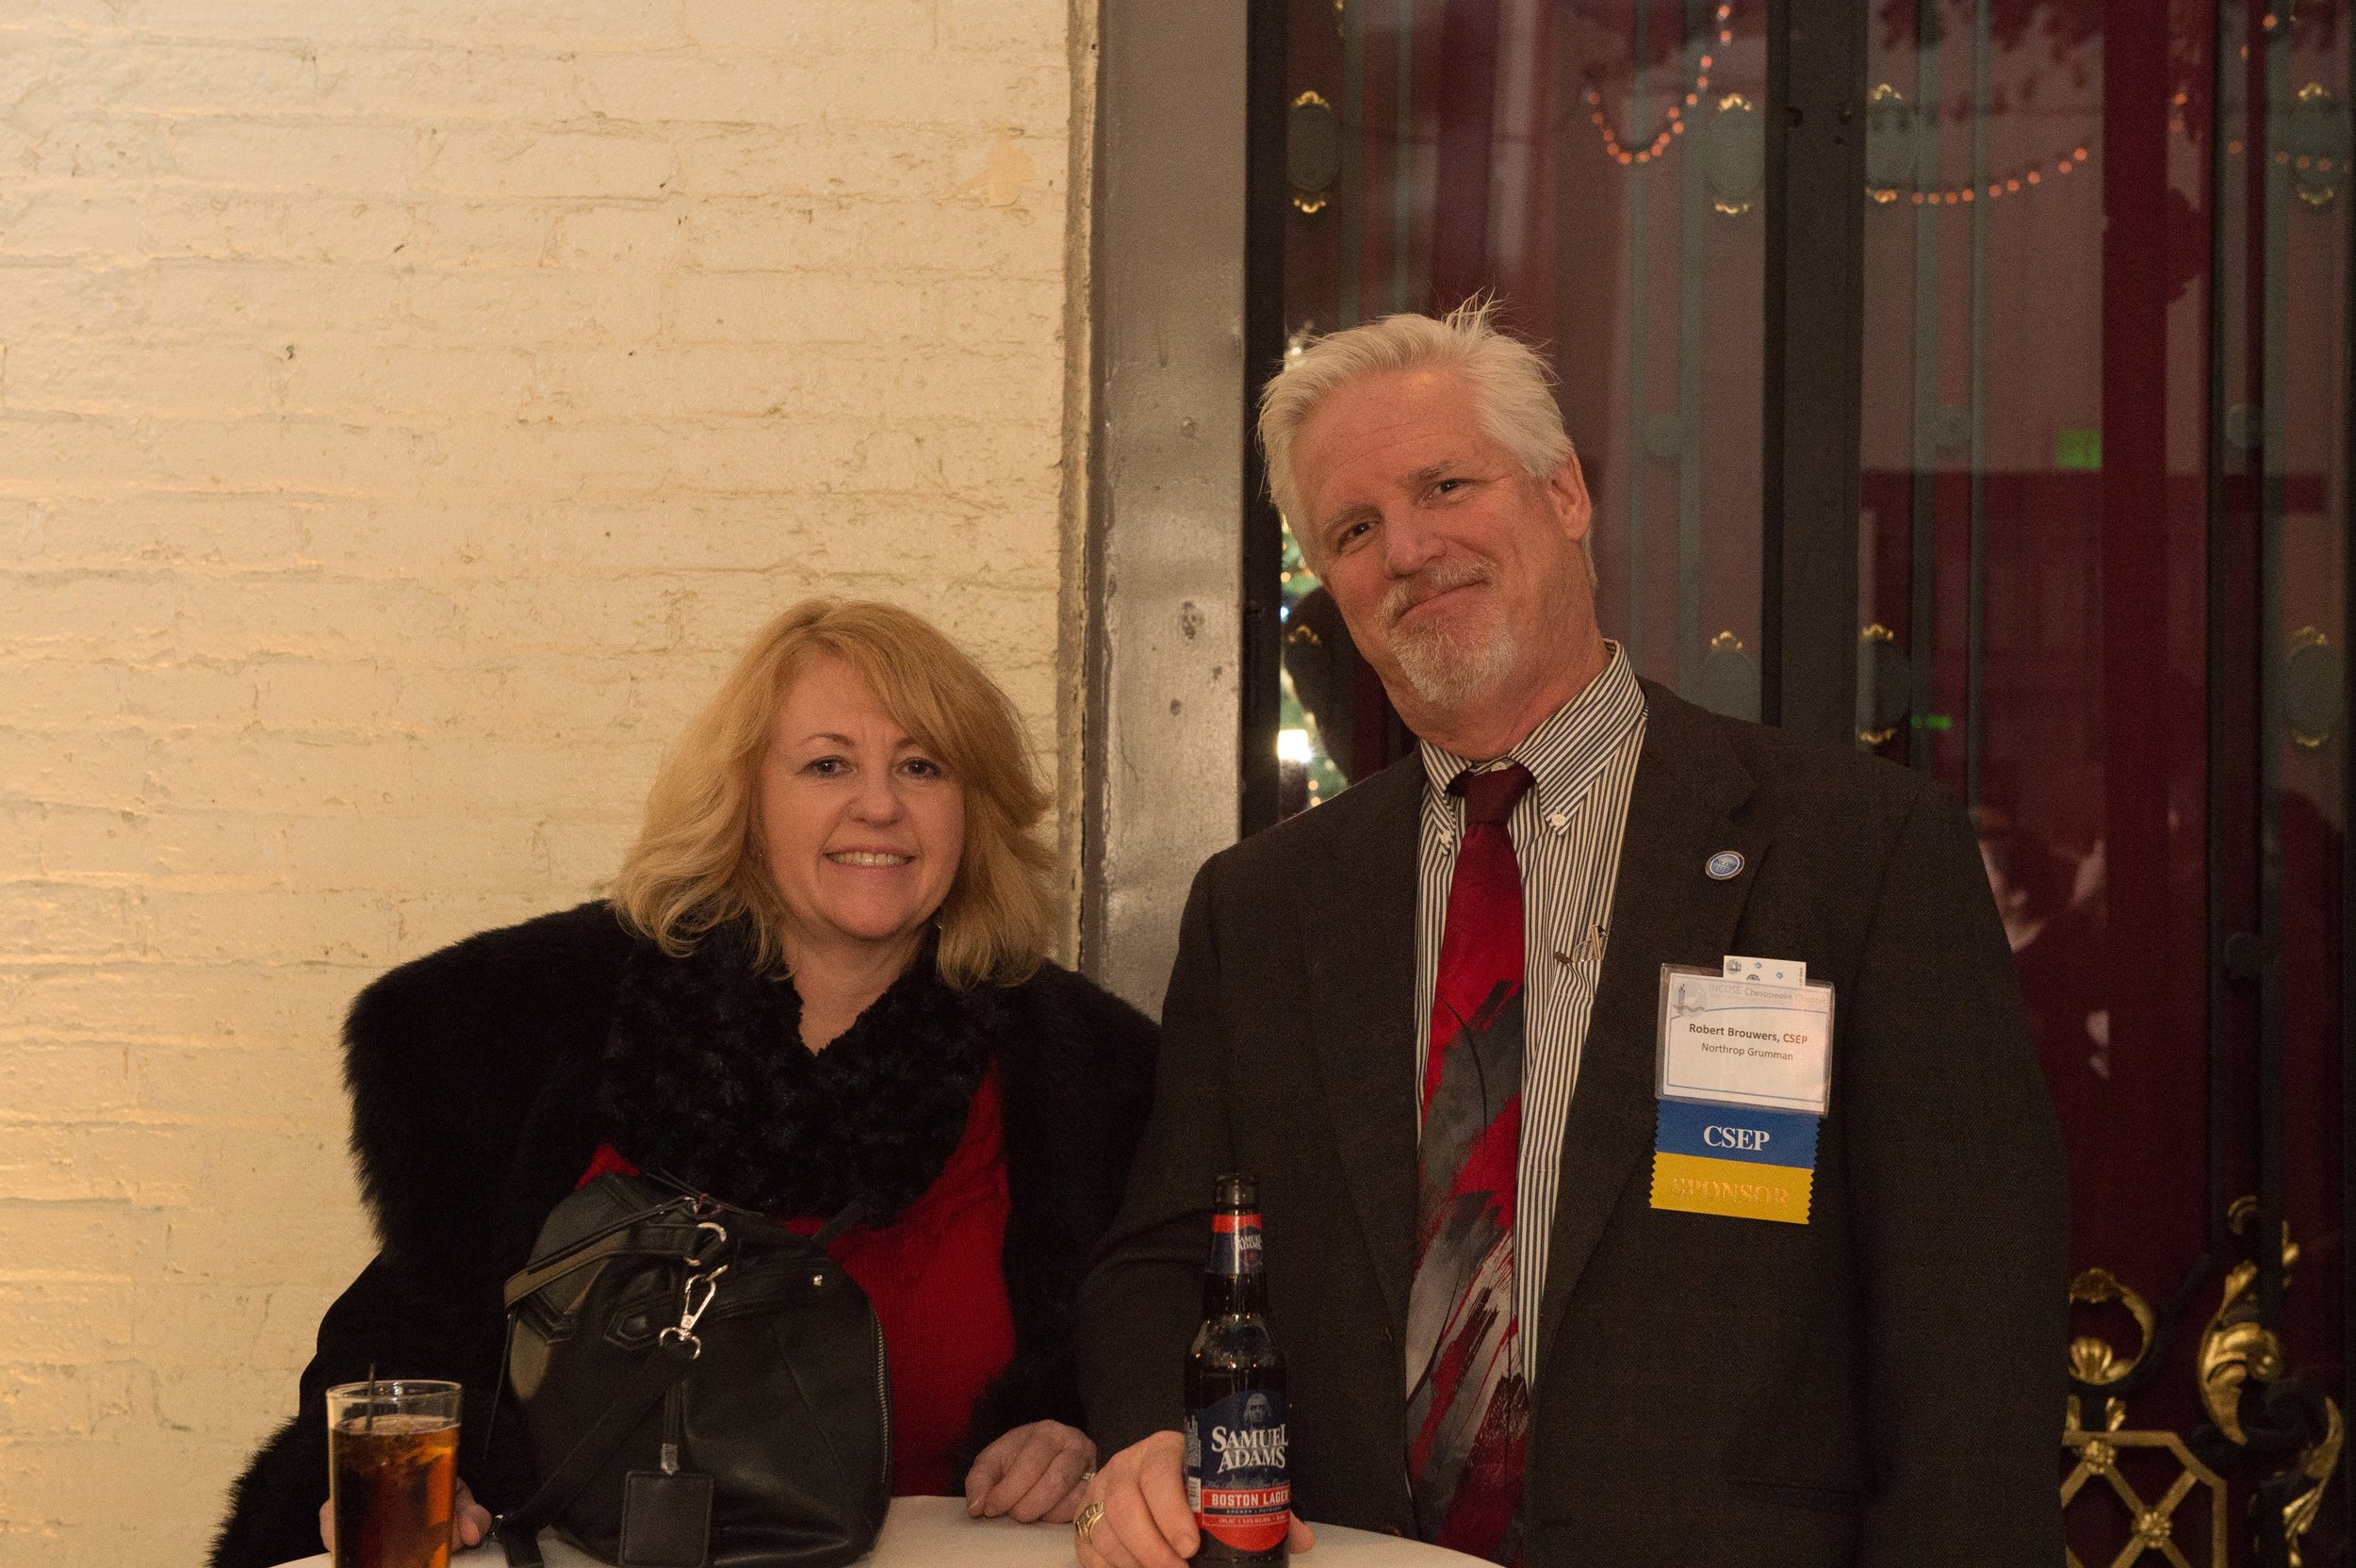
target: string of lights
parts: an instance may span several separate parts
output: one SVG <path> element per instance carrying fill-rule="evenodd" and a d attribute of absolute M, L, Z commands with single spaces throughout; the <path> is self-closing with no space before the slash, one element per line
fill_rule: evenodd
<path fill-rule="evenodd" d="M 2036 160 L 1995 176 L 1918 189 L 1900 184 L 1867 185 L 1867 193 L 1877 204 L 1896 204 L 1902 196 L 1912 206 L 1957 206 L 2025 194 L 2051 182 L 2063 180 L 2089 163 L 2089 147 L 2078 144 L 2065 153 Z M 1655 132 L 1641 145 L 1623 140 L 1605 108 L 1601 90 L 1591 84 L 1583 91 L 1590 121 L 1609 159 L 1622 166 L 1644 166 L 1662 156 L 1689 124 L 1687 110 L 1699 107 L 1710 87 L 1716 56 L 1706 48 L 1695 59 L 1695 75 L 1678 102 L 1672 102 Z M 2277 149 L 2270 159 L 2302 177 L 2327 175 L 2356 163 L 2356 159 L 2307 149 Z M 1713 13 L 1717 46 L 1731 44 L 1733 0 L 1721 0 Z M 2182 133 L 2187 95 L 2179 91 L 2170 105 L 2169 130 Z M 1875 105 L 1901 100 L 1896 89 L 1885 83 L 1872 93 Z M 2327 96 L 2318 86 L 2301 90 L 2300 102 Z M 2245 151 L 2239 139 L 2227 142 L 2226 155 L 2239 157 Z M 2262 25 L 2270 32 L 2280 24 L 2278 16 L 2265 14 Z M 1720 106 L 1749 107 L 1739 96 L 1729 96 Z"/>
<path fill-rule="evenodd" d="M 1681 104 L 1671 104 L 1658 132 L 1642 147 L 1632 148 L 1622 141 L 1603 108 L 1600 90 L 1590 84 L 1583 95 L 1590 108 L 1590 120 L 1602 141 L 1606 155 L 1621 165 L 1646 164 L 1665 152 L 1675 137 L 1685 132 L 1684 109 L 1697 106 L 1708 89 L 1715 57 L 1705 50 L 1696 60 L 1696 74 L 1690 90 L 1683 93 Z M 1719 45 L 1732 42 L 1731 0 L 1722 0 L 1714 11 Z"/>
<path fill-rule="evenodd" d="M 1878 204 L 1888 204 L 1895 202 L 1903 192 L 1914 205 L 1965 205 L 1983 198 L 1993 201 L 2009 194 L 2022 193 L 2042 185 L 2049 172 L 2057 176 L 2067 176 L 2088 161 L 2089 150 L 2082 144 L 2049 161 L 2041 161 L 2004 176 L 1992 177 L 1984 185 L 1973 183 L 1941 187 L 1927 190 L 1905 190 L 1895 187 L 1868 187 L 1868 194 Z"/>

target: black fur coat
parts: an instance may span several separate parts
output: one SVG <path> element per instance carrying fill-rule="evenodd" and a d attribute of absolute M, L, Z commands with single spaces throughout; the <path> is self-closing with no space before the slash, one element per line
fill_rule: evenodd
<path fill-rule="evenodd" d="M 607 905 L 592 904 L 472 938 L 385 974 L 358 997 L 344 1030 L 354 1152 L 381 1252 L 324 1316 L 293 1417 L 264 1445 L 236 1485 L 211 1560 L 216 1568 L 259 1568 L 316 1553 L 327 1479 L 324 1389 L 368 1374 L 456 1378 L 467 1387 L 462 1474 L 494 1512 L 530 1492 L 514 1431 L 483 1454 L 489 1391 L 500 1386 L 502 1280 L 525 1262 L 543 1217 L 573 1186 L 600 1143 L 730 1200 L 773 1213 L 829 1214 L 856 1196 L 875 1214 L 895 1215 L 932 1181 L 958 1138 L 973 1088 L 990 1064 L 998 1070 L 1011 1209 L 1002 1252 L 1018 1353 L 978 1398 L 968 1432 L 972 1447 L 1033 1419 L 1083 1423 L 1072 1361 L 1074 1297 L 1090 1250 L 1115 1212 L 1150 1099 L 1156 1030 L 1143 1016 L 1086 980 L 1051 965 L 1020 986 L 953 991 L 923 958 L 822 1054 L 798 1050 L 798 1000 L 790 985 L 752 975 L 738 935 L 723 927 L 679 960 L 626 933 Z"/>

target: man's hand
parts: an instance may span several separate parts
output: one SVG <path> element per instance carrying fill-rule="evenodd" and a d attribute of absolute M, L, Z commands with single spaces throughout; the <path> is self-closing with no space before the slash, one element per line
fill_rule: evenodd
<path fill-rule="evenodd" d="M 451 1519 L 451 1548 L 453 1552 L 479 1544 L 488 1536 L 493 1522 L 490 1513 L 476 1501 L 466 1484 L 461 1478 L 456 1480 Z M 335 1550 L 333 1499 L 320 1507 L 319 1524 L 322 1544 L 331 1553 Z"/>
<path fill-rule="evenodd" d="M 1019 1522 L 1070 1523 L 1079 1510 L 1097 1457 L 1094 1444 L 1085 1433 L 1056 1421 L 1043 1420 L 1014 1429 L 992 1442 L 976 1458 L 966 1478 L 964 1490 L 971 1517 L 1010 1515 Z"/>
<path fill-rule="evenodd" d="M 1185 1442 L 1179 1431 L 1160 1431 L 1121 1451 L 1105 1463 L 1088 1489 L 1088 1500 L 1104 1505 L 1104 1513 L 1077 1549 L 1081 1568 L 1178 1568 L 1197 1551 L 1201 1540 L 1187 1501 L 1183 1471 Z M 1309 1551 L 1315 1544 L 1314 1531 L 1296 1516 L 1289 1522 L 1288 1547 L 1294 1553 Z"/>

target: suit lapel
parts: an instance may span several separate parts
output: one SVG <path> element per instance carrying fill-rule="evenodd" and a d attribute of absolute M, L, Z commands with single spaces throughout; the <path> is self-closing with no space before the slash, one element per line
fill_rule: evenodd
<path fill-rule="evenodd" d="M 1731 817 L 1751 791 L 1751 779 L 1709 717 L 1647 680 L 1647 716 L 1614 886 L 1606 954 L 1567 1118 L 1536 1344 L 1541 1375 L 1552 1364 L 1553 1343 L 1576 1286 L 1625 1187 L 1650 1148 L 1654 1131 L 1656 1028 L 1660 968 L 1665 963 L 1716 968 L 1728 948 L 1766 846 L 1764 836 Z M 1741 854 L 1742 869 L 1729 880 L 1713 880 L 1703 868 L 1722 849 Z"/>
<path fill-rule="evenodd" d="M 1422 779 L 1419 760 L 1412 754 L 1319 811 L 1334 813 L 1324 852 L 1308 870 L 1302 885 L 1315 1055 L 1344 1175 L 1389 1314 L 1394 1338 L 1402 1331 L 1412 1274 L 1416 1197 L 1416 1121 L 1414 1102 L 1416 850 Z"/>

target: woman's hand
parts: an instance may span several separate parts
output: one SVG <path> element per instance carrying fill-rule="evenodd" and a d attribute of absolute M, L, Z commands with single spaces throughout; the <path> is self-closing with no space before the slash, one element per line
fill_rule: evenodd
<path fill-rule="evenodd" d="M 1016 1428 L 991 1443 L 976 1458 L 964 1482 L 969 1516 L 1010 1515 L 1019 1522 L 1069 1523 L 1078 1511 L 1096 1462 L 1095 1444 L 1084 1433 L 1059 1422 L 1045 1420 Z"/>
<path fill-rule="evenodd" d="M 488 1536 L 493 1520 L 489 1512 L 477 1502 L 462 1478 L 456 1480 L 451 1519 L 451 1550 L 456 1551 L 479 1544 Z M 334 1508 L 332 1500 L 321 1505 L 319 1520 L 322 1544 L 331 1554 L 334 1550 Z"/>

